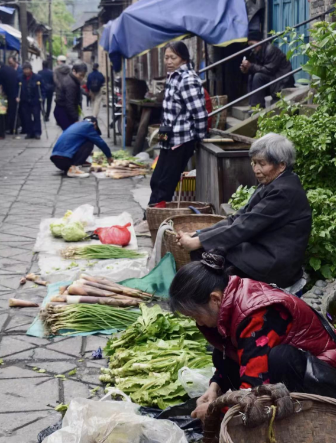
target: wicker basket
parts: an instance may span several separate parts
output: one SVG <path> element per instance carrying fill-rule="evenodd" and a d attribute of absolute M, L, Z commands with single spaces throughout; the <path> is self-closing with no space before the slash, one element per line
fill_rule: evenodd
<path fill-rule="evenodd" d="M 157 208 L 149 206 L 146 211 L 146 215 L 149 228 L 153 244 L 155 243 L 157 232 L 162 222 L 168 218 L 178 215 L 187 215 L 193 213 L 189 206 L 192 206 L 199 210 L 203 214 L 211 214 L 213 211 L 213 207 L 210 203 L 196 202 L 181 202 L 179 209 L 177 201 L 168 203 L 166 208 Z"/>
<path fill-rule="evenodd" d="M 176 242 L 176 231 L 192 232 L 209 227 L 225 219 L 225 217 L 216 215 L 204 214 L 197 215 L 193 214 L 189 215 L 178 215 L 165 220 L 168 222 L 172 222 L 175 232 L 171 231 L 166 231 L 164 235 L 164 246 L 167 251 L 173 254 L 176 264 L 177 271 L 186 264 L 190 262 L 190 253 L 181 248 Z"/>
<path fill-rule="evenodd" d="M 336 406 L 327 403 L 323 403 L 312 401 L 301 401 L 302 411 L 284 419 L 274 422 L 274 434 L 276 439 L 276 443 L 334 443 L 336 440 L 335 434 L 336 416 Z M 255 428 L 246 428 L 240 417 L 231 421 L 228 430 L 233 443 L 255 443 L 268 442 L 269 422 Z M 219 443 L 228 443 L 228 441 L 224 436 L 222 427 Z"/>
<path fill-rule="evenodd" d="M 226 129 L 227 111 L 228 110 L 225 110 L 212 117 L 212 122 L 211 124 L 212 128 L 217 129 L 224 130 Z M 217 96 L 211 97 L 212 106 L 213 110 L 215 110 L 222 107 L 228 103 L 228 97 L 229 96 L 226 95 L 222 96 Z"/>

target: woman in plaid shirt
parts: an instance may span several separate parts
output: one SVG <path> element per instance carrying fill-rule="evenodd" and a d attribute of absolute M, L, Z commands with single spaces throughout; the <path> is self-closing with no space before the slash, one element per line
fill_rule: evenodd
<path fill-rule="evenodd" d="M 161 131 L 169 133 L 168 140 L 160 142 L 161 146 L 161 152 L 151 180 L 151 186 L 152 192 L 149 204 L 156 204 L 163 201 L 170 202 L 172 198 L 181 175 L 194 152 L 196 141 L 204 138 L 207 131 L 207 121 L 208 117 L 205 105 L 205 98 L 201 80 L 191 66 L 189 51 L 186 45 L 181 41 L 169 43 L 166 48 L 164 61 L 168 71 L 163 108 Z"/>

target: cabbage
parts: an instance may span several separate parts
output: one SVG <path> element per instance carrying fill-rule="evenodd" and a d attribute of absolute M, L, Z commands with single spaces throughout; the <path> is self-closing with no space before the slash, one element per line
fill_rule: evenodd
<path fill-rule="evenodd" d="M 87 236 L 82 223 L 77 221 L 78 222 L 71 222 L 63 226 L 61 233 L 64 240 L 68 242 L 74 242 L 82 240 Z"/>
<path fill-rule="evenodd" d="M 51 223 L 50 226 L 50 230 L 53 236 L 57 238 L 61 238 L 62 236 L 62 230 L 64 227 L 65 226 L 64 223 Z"/>

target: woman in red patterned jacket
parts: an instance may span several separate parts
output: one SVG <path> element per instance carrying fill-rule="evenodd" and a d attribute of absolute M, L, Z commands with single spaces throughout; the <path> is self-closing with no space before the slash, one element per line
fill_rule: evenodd
<path fill-rule="evenodd" d="M 290 391 L 312 393 L 336 398 L 336 343 L 333 338 L 333 330 L 327 332 L 329 325 L 325 326 L 318 313 L 311 308 L 302 300 L 272 285 L 237 276 L 228 276 L 225 270 L 225 259 L 218 250 L 204 253 L 201 262 L 192 262 L 180 269 L 173 281 L 170 290 L 170 304 L 172 309 L 195 319 L 199 328 L 209 342 L 214 346 L 213 361 L 216 371 L 205 394 L 199 398 L 193 416 L 203 419 L 210 403 L 223 393 L 230 389 L 245 389 L 264 384 L 283 382 Z"/>

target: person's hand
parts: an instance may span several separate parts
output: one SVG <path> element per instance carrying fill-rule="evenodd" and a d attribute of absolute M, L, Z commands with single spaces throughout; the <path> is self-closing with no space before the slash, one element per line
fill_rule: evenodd
<path fill-rule="evenodd" d="M 219 386 L 216 382 L 212 382 L 207 390 L 196 402 L 197 406 L 199 406 L 205 403 L 210 403 L 217 399 L 221 394 L 221 390 Z"/>
<path fill-rule="evenodd" d="M 251 66 L 251 63 L 247 60 L 243 60 L 241 64 L 240 68 L 243 73 L 247 73 L 249 70 Z"/>
<path fill-rule="evenodd" d="M 111 157 L 106 159 L 108 160 L 107 161 L 109 164 L 110 166 L 113 162 L 113 158 Z"/>
<path fill-rule="evenodd" d="M 203 422 L 204 422 L 207 412 L 208 408 L 211 403 L 212 402 L 207 402 L 209 403 L 202 403 L 201 405 L 197 406 L 195 410 L 193 412 L 192 410 L 191 416 L 192 418 L 199 419 Z"/>
<path fill-rule="evenodd" d="M 196 250 L 201 248 L 201 243 L 198 237 L 196 237 L 192 238 L 190 234 L 179 232 L 178 234 L 177 241 L 178 245 L 188 252 Z"/>
<path fill-rule="evenodd" d="M 18 96 L 16 99 L 17 103 L 21 102 L 20 101 L 20 98 Z"/>

